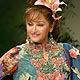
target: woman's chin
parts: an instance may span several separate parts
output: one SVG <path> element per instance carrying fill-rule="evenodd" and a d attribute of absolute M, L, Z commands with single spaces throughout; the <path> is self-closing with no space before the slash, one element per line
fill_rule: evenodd
<path fill-rule="evenodd" d="M 41 42 L 37 39 L 31 39 L 32 41 L 36 43 L 40 43 Z"/>

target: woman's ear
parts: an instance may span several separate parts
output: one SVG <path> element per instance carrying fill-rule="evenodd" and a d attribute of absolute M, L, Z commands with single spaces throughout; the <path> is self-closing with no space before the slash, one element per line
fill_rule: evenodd
<path fill-rule="evenodd" d="M 55 22 L 53 22 L 53 23 L 50 27 L 50 32 L 52 32 L 55 24 Z"/>

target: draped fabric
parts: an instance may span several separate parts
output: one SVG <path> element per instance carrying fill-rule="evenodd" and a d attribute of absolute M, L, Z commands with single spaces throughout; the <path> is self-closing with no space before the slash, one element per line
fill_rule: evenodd
<path fill-rule="evenodd" d="M 54 40 L 50 39 L 45 45 L 45 49 L 48 56 L 48 60 L 46 60 L 46 59 L 43 55 L 43 48 L 41 44 L 34 43 L 30 40 L 24 44 L 16 46 L 16 48 L 13 48 L 12 51 L 13 54 L 15 51 L 15 49 L 17 49 L 16 53 L 12 55 L 10 55 L 11 51 L 11 50 L 9 51 L 8 52 L 6 56 L 6 61 L 5 58 L 0 63 L 1 63 L 0 66 L 0 74 L 1 78 L 7 75 L 13 74 L 13 76 L 14 80 L 80 80 L 80 59 L 79 50 L 67 43 L 56 43 Z M 5 65 L 6 63 L 11 65 L 12 66 Z M 5 70 L 6 68 L 6 72 Z"/>

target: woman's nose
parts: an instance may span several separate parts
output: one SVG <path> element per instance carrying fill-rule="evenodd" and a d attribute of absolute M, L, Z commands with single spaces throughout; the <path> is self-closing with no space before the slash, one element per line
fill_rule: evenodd
<path fill-rule="evenodd" d="M 35 24 L 32 29 L 32 32 L 35 33 L 37 29 Z"/>

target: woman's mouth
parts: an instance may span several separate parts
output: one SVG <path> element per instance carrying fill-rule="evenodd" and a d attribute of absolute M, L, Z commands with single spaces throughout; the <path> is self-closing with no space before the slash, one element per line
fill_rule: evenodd
<path fill-rule="evenodd" d="M 31 34 L 33 38 L 34 36 L 34 38 L 38 36 L 40 34 Z"/>

